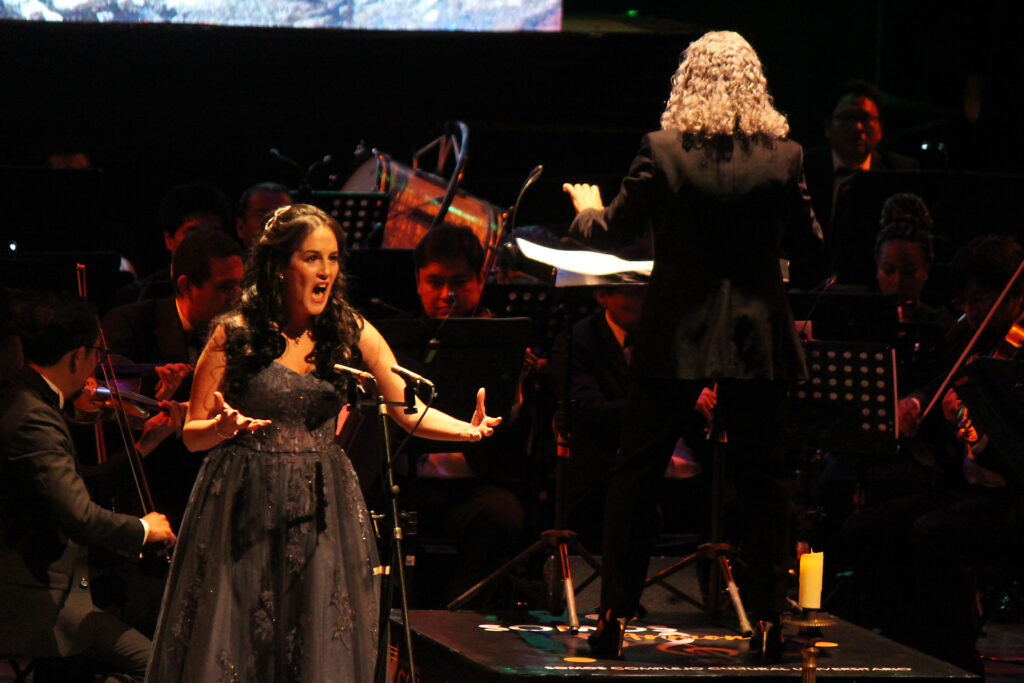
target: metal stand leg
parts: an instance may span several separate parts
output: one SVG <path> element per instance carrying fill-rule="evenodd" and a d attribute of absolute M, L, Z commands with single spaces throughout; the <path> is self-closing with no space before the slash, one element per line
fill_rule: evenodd
<path fill-rule="evenodd" d="M 541 533 L 540 538 L 524 550 L 448 604 L 448 609 L 455 610 L 499 579 L 513 574 L 515 569 L 539 552 L 557 552 L 559 559 L 562 585 L 568 612 L 570 632 L 576 634 L 580 628 L 575 603 L 575 593 L 569 561 L 570 550 L 584 559 L 595 572 L 583 582 L 581 589 L 595 579 L 600 574 L 600 566 L 597 560 L 579 541 L 575 532 L 563 529 L 553 529 Z"/>
<path fill-rule="evenodd" d="M 724 534 L 722 528 L 723 506 L 722 497 L 725 484 L 724 457 L 723 451 L 728 439 L 724 430 L 718 429 L 713 450 L 711 512 L 711 541 L 698 546 L 697 551 L 683 558 L 678 562 L 647 578 L 644 585 L 644 589 L 656 583 L 668 590 L 678 598 L 704 610 L 712 618 L 716 618 L 721 614 L 720 595 L 724 585 L 738 618 L 741 634 L 748 638 L 753 631 L 732 574 L 730 560 L 737 552 L 735 547 L 722 541 Z M 701 560 L 710 562 L 707 590 L 700 601 L 667 583 L 665 579 L 683 569 L 695 564 Z"/>

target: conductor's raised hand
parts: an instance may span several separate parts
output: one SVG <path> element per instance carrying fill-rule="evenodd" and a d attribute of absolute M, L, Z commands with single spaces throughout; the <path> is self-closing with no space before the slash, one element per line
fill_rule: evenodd
<path fill-rule="evenodd" d="M 220 391 L 215 391 L 213 412 L 214 427 L 219 435 L 224 438 L 232 438 L 240 431 L 246 431 L 253 432 L 272 423 L 272 420 L 250 418 L 240 413 L 228 404 Z"/>
<path fill-rule="evenodd" d="M 493 434 L 494 428 L 501 423 L 502 418 L 489 417 L 486 415 L 485 402 L 485 388 L 481 387 L 478 391 L 476 397 L 476 407 L 469 428 L 463 431 L 460 435 L 463 439 L 474 441 L 478 441 Z"/>
<path fill-rule="evenodd" d="M 563 190 L 569 194 L 573 202 L 574 207 L 577 213 L 587 209 L 596 209 L 600 210 L 604 208 L 599 189 L 597 186 L 588 184 L 576 184 L 564 183 Z"/>

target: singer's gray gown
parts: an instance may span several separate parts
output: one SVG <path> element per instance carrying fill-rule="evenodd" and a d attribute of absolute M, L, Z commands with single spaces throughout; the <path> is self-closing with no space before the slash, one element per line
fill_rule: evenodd
<path fill-rule="evenodd" d="M 148 682 L 273 681 L 369 681 L 373 675 L 378 624 L 378 581 L 372 573 L 377 562 L 375 540 L 355 472 L 347 456 L 334 442 L 336 419 L 342 402 L 332 385 L 309 374 L 298 374 L 275 362 L 256 374 L 243 395 L 226 397 L 245 416 L 273 419 L 273 425 L 254 434 L 242 433 L 210 452 L 193 489 L 175 551 L 158 625 Z"/>

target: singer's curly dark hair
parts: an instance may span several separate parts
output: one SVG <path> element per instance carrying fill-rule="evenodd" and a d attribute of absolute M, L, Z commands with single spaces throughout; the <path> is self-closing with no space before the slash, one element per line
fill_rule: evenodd
<path fill-rule="evenodd" d="M 288 316 L 283 280 L 280 276 L 287 268 L 292 257 L 308 234 L 319 227 L 328 227 L 337 239 L 340 261 L 344 264 L 345 233 L 336 221 L 317 207 L 301 204 L 279 208 L 268 221 L 260 240 L 254 247 L 246 268 L 241 302 L 237 311 L 224 318 L 226 338 L 224 348 L 226 359 L 224 390 L 226 396 L 235 397 L 242 393 L 251 377 L 284 353 L 287 344 L 282 332 Z M 349 364 L 358 351 L 356 347 L 361 331 L 361 320 L 344 297 L 345 283 L 343 273 L 339 272 L 330 292 L 325 310 L 313 318 L 310 327 L 316 347 L 306 360 L 315 366 L 314 375 L 331 382 L 341 393 L 345 388 L 348 379 L 333 372 L 333 365 L 339 363 Z"/>

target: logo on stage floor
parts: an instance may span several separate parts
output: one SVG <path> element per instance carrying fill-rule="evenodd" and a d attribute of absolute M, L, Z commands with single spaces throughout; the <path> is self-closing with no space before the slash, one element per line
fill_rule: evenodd
<path fill-rule="evenodd" d="M 643 626 L 633 625 L 626 628 L 624 639 L 630 643 L 650 642 L 655 644 L 666 643 L 692 643 L 696 641 L 718 641 L 723 642 L 744 640 L 743 636 L 734 634 L 692 633 L 673 627 L 655 625 Z M 483 623 L 478 626 L 482 631 L 496 633 L 500 632 L 545 633 L 570 633 L 570 627 L 564 624 L 553 624 L 549 625 L 539 624 L 506 625 L 495 623 Z M 585 636 L 594 630 L 594 626 L 582 625 L 579 629 L 579 635 Z"/>

